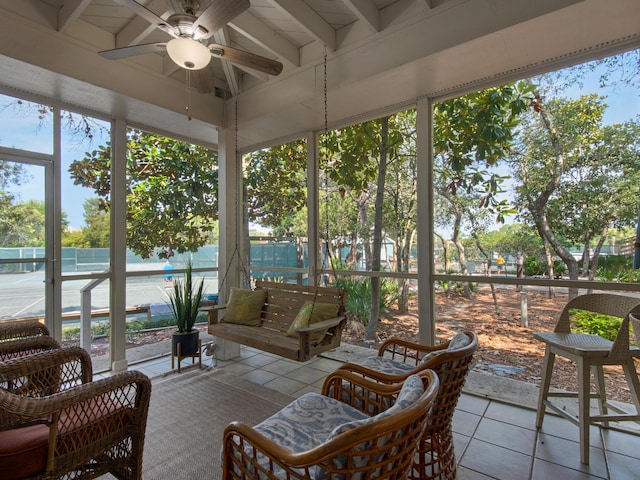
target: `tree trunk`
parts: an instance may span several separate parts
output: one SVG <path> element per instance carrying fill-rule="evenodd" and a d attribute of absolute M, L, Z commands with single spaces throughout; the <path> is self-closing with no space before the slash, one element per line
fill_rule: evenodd
<path fill-rule="evenodd" d="M 640 269 L 640 212 L 639 210 L 638 220 L 636 228 L 636 237 L 634 245 L 634 250 L 633 269 Z"/>
<path fill-rule="evenodd" d="M 606 236 L 610 227 L 605 226 L 601 232 L 600 237 L 596 246 L 594 250 L 593 256 L 591 260 L 591 269 L 588 273 L 588 277 L 590 281 L 593 281 L 595 278 L 596 271 L 598 267 L 600 253 L 606 239 Z"/>
<path fill-rule="evenodd" d="M 589 276 L 590 266 L 590 262 L 591 258 L 590 253 L 590 246 L 591 238 L 587 232 L 584 239 L 582 261 L 582 273 L 583 277 Z"/>
<path fill-rule="evenodd" d="M 553 121 L 549 115 L 544 104 L 536 91 L 536 98 L 538 101 L 536 109 L 549 135 L 550 141 L 555 153 L 556 162 L 552 177 L 543 189 L 530 207 L 530 211 L 533 217 L 536 228 L 539 234 L 544 241 L 548 242 L 551 247 L 567 266 L 568 273 L 571 280 L 577 280 L 579 276 L 577 262 L 569 250 L 563 246 L 561 242 L 556 238 L 549 225 L 546 215 L 546 206 L 551 196 L 559 187 L 565 164 L 565 158 L 561 141 Z M 574 298 L 578 293 L 578 288 L 570 288 L 569 293 L 569 298 Z"/>
<path fill-rule="evenodd" d="M 401 266 L 399 266 L 398 271 L 405 273 L 409 273 L 410 269 L 411 247 L 415 230 L 406 227 L 404 237 L 402 243 L 402 247 L 400 253 Z M 409 293 L 411 284 L 410 280 L 402 280 L 400 283 L 399 288 L 398 309 L 400 313 L 406 313 L 409 309 Z"/>
<path fill-rule="evenodd" d="M 488 269 L 484 273 L 489 276 L 491 275 L 491 255 L 485 250 L 481 244 L 479 237 L 475 229 L 472 233 L 476 245 L 478 249 L 485 259 Z M 500 311 L 494 284 L 490 282 L 490 286 L 496 315 L 500 315 Z"/>
<path fill-rule="evenodd" d="M 380 272 L 383 234 L 382 228 L 384 192 L 387 166 L 388 128 L 388 116 L 381 119 L 382 125 L 381 132 L 380 153 L 376 192 L 372 255 L 372 272 Z M 381 280 L 379 276 L 371 276 L 371 304 L 369 320 L 365 336 L 365 340 L 375 340 L 379 317 L 380 295 L 380 286 Z"/>
<path fill-rule="evenodd" d="M 361 226 L 362 238 L 363 258 L 366 270 L 371 272 L 371 247 L 368 229 L 367 197 L 364 193 L 360 195 L 358 200 L 359 218 Z"/>
<path fill-rule="evenodd" d="M 460 234 L 462 219 L 462 212 L 456 210 L 452 240 L 456 246 L 458 253 L 460 269 L 460 275 L 467 275 L 468 272 L 466 264 L 466 258 L 465 249 L 460 238 Z M 467 298 L 471 298 L 471 290 L 468 282 L 463 282 L 463 295 Z"/>
<path fill-rule="evenodd" d="M 350 246 L 349 255 L 347 261 L 350 269 L 357 270 L 358 255 L 357 257 L 358 247 L 358 235 L 357 231 L 353 231 L 350 236 Z"/>

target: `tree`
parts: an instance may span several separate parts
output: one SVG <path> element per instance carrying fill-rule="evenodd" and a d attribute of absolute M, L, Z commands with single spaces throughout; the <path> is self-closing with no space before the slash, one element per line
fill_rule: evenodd
<path fill-rule="evenodd" d="M 518 202 L 534 224 L 541 238 L 565 264 L 571 279 L 577 279 L 579 275 L 578 264 L 568 247 L 575 244 L 583 244 L 585 270 L 589 270 L 589 248 L 594 243 L 601 246 L 610 227 L 630 225 L 635 221 L 640 180 L 638 165 L 638 123 L 633 122 L 607 127 L 602 127 L 602 116 L 606 106 L 603 98 L 593 95 L 584 96 L 576 100 L 564 99 L 552 99 L 547 102 L 538 94 L 533 111 L 522 132 L 522 152 L 513 159 L 513 172 L 519 183 L 517 190 Z M 553 261 L 549 253 L 548 258 L 549 274 L 553 275 Z"/>
<path fill-rule="evenodd" d="M 2 212 L 0 223 L 0 231 L 1 247 L 45 247 L 45 209 L 44 202 L 32 200 L 25 202 L 15 202 L 15 196 L 5 193 L 0 197 L 0 212 Z"/>
<path fill-rule="evenodd" d="M 195 251 L 209 242 L 210 232 L 214 229 L 218 216 L 218 180 L 217 153 L 206 148 L 189 144 L 165 137 L 138 131 L 131 131 L 128 138 L 127 165 L 127 246 L 143 258 L 149 258 L 155 253 L 161 258 L 169 258 L 177 252 Z M 111 185 L 110 169 L 111 163 L 111 149 L 108 143 L 89 153 L 86 157 L 71 164 L 69 170 L 75 183 L 93 189 L 101 200 L 100 208 L 108 212 L 110 208 L 109 198 Z"/>
<path fill-rule="evenodd" d="M 266 227 L 272 229 L 273 234 L 281 236 L 294 234 L 306 236 L 306 222 L 302 226 L 298 220 L 300 212 L 306 212 L 306 169 L 307 147 L 305 141 L 299 140 L 249 154 L 245 158 L 244 174 L 246 194 L 246 208 L 249 222 L 257 222 Z"/>
<path fill-rule="evenodd" d="M 514 144 L 516 128 L 520 121 L 520 116 L 532 101 L 531 86 L 528 82 L 518 82 L 484 90 L 439 103 L 434 110 L 434 171 L 436 192 L 439 196 L 441 209 L 435 212 L 435 224 L 448 226 L 457 249 L 462 274 L 467 274 L 465 248 L 461 237 L 465 219 L 467 223 L 475 210 L 485 208 L 496 215 L 497 220 L 503 222 L 505 214 L 514 212 L 506 200 L 498 200 L 497 195 L 503 191 L 501 185 L 506 177 L 491 169 L 501 160 L 508 156 Z M 465 294 L 469 296 L 470 290 L 465 286 Z"/>
<path fill-rule="evenodd" d="M 90 198 L 85 201 L 83 206 L 84 210 L 84 218 L 86 226 L 83 229 L 84 236 L 90 248 L 108 248 L 110 243 L 110 219 L 104 207 L 103 200 L 99 198 Z"/>

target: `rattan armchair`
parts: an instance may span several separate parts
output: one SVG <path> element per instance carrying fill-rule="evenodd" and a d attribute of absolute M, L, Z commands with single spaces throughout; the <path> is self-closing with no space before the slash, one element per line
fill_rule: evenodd
<path fill-rule="evenodd" d="M 389 384 L 400 382 L 409 376 L 431 368 L 439 377 L 440 387 L 423 435 L 413 467 L 407 478 L 412 479 L 422 479 L 453 480 L 457 475 L 457 470 L 453 439 L 452 423 L 454 412 L 468 373 L 472 364 L 473 356 L 478 346 L 477 334 L 472 331 L 465 331 L 457 334 L 450 340 L 434 346 L 427 346 L 400 339 L 390 338 L 379 347 L 378 355 L 367 359 L 362 364 L 346 363 L 337 370 L 350 372 L 380 383 Z"/>
<path fill-rule="evenodd" d="M 0 342 L 19 338 L 39 336 L 49 336 L 50 334 L 48 328 L 41 322 L 37 320 L 28 319 L 26 320 L 4 320 L 0 321 Z"/>
<path fill-rule="evenodd" d="M 95 478 L 107 472 L 119 479 L 141 479 L 143 448 L 151 386 L 148 378 L 140 372 L 128 371 L 92 382 L 91 359 L 86 351 L 76 346 L 38 353 L 27 357 L 0 363 L 0 471 L 4 480 L 21 478 L 38 479 L 69 478 Z"/>
<path fill-rule="evenodd" d="M 333 372 L 325 381 L 323 392 L 333 389 L 334 397 L 311 393 L 302 396 L 254 428 L 239 422 L 233 422 L 225 428 L 223 452 L 223 480 L 256 479 L 348 479 L 353 478 L 406 479 L 438 388 L 438 378 L 432 371 L 427 370 L 409 378 L 403 383 L 383 385 L 346 372 Z M 343 403 L 343 395 L 360 392 L 351 397 L 352 403 Z"/>
<path fill-rule="evenodd" d="M 43 336 L 25 337 L 17 338 L 0 342 L 0 362 L 2 362 L 15 358 L 25 357 L 40 352 L 60 348 L 61 346 L 56 340 L 49 336 Z"/>
<path fill-rule="evenodd" d="M 629 329 L 630 314 L 640 315 L 640 298 L 610 293 L 595 293 L 577 296 L 565 305 L 553 332 L 539 332 L 534 334 L 534 338 L 546 344 L 537 411 L 536 427 L 541 428 L 547 407 L 579 426 L 580 438 L 580 459 L 583 464 L 589 464 L 589 434 L 590 424 L 599 424 L 607 428 L 610 421 L 640 421 L 640 385 L 633 358 L 640 358 L 640 350 L 636 347 L 630 348 Z M 585 310 L 590 312 L 612 316 L 622 319 L 621 325 L 613 342 L 600 336 L 571 332 L 571 317 L 574 310 Z M 619 365 L 623 368 L 636 413 L 627 413 L 606 400 L 603 365 Z M 577 365 L 578 392 L 558 391 L 550 391 L 551 379 L 556 355 L 567 358 Z M 577 399 L 578 415 L 573 415 L 565 406 L 551 400 L 550 397 L 571 398 Z M 591 398 L 598 399 L 599 415 L 591 415 Z M 595 388 L 593 393 L 591 386 L 591 376 L 592 372 Z M 607 413 L 612 409 L 616 414 Z"/>

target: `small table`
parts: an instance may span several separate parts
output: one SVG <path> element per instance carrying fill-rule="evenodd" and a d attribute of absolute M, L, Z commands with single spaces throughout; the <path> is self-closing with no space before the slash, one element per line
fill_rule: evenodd
<path fill-rule="evenodd" d="M 192 364 L 195 364 L 195 359 L 198 358 L 199 362 L 198 364 L 199 368 L 202 368 L 202 341 L 200 338 L 198 341 L 198 348 L 196 353 L 192 355 L 181 355 L 181 343 L 179 342 L 176 344 L 177 348 L 177 355 L 174 355 L 172 348 L 171 368 L 174 369 L 174 361 L 177 357 L 177 363 L 178 373 L 181 373 L 181 360 L 185 358 L 192 358 Z"/>

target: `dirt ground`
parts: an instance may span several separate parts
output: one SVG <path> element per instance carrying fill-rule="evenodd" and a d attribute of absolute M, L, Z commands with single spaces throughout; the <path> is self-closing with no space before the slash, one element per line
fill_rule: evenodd
<path fill-rule="evenodd" d="M 485 287 L 468 299 L 461 296 L 448 296 L 443 293 L 436 293 L 436 336 L 439 342 L 448 339 L 458 330 L 475 330 L 479 338 L 479 348 L 475 356 L 475 370 L 516 379 L 539 385 L 544 353 L 544 344 L 532 338 L 535 331 L 552 331 L 560 314 L 568 299 L 567 293 L 556 293 L 554 298 L 549 298 L 549 291 L 527 291 L 527 310 L 528 326 L 522 327 L 521 293 L 512 289 L 496 288 L 498 311 L 496 312 L 490 288 Z M 417 305 L 412 300 L 408 314 L 401 314 L 396 310 L 391 310 L 381 321 L 379 328 L 379 341 L 394 336 L 409 340 L 418 341 L 418 326 Z M 628 387 L 621 368 L 613 367 L 604 370 L 608 399 L 629 403 L 631 399 Z M 552 387 L 575 390 L 577 374 L 574 364 L 557 356 Z M 356 344 L 365 344 L 362 335 L 351 330 L 342 337 L 345 342 Z M 640 366 L 640 362 L 636 362 L 636 370 Z M 380 345 L 378 340 L 373 346 Z"/>

